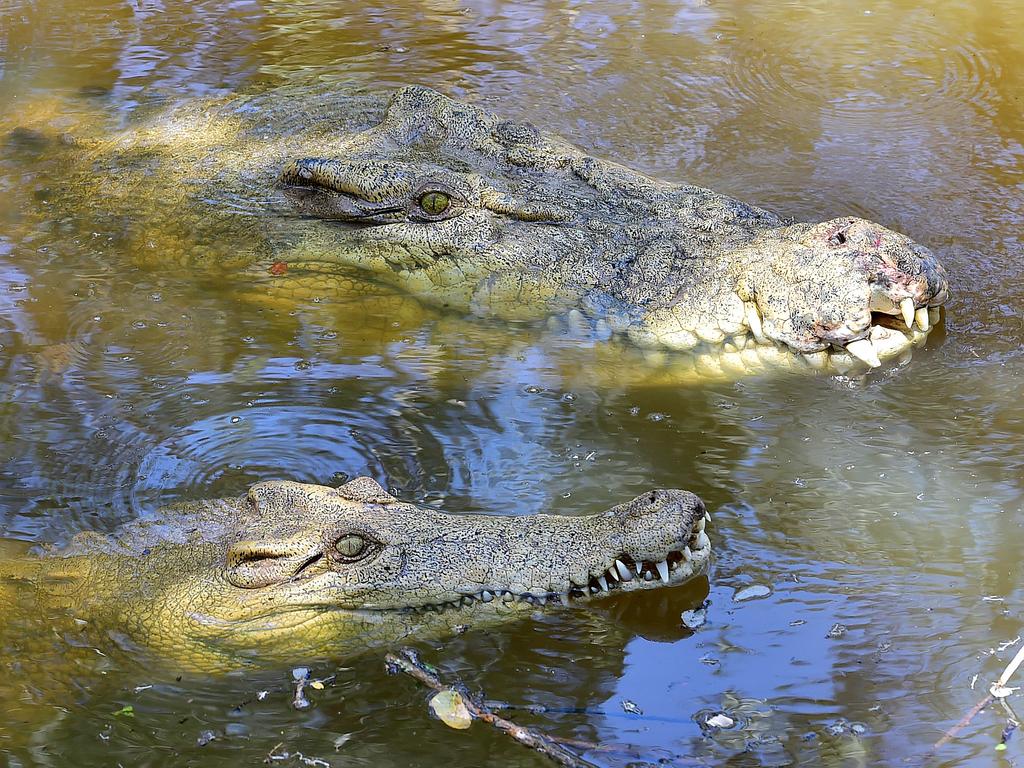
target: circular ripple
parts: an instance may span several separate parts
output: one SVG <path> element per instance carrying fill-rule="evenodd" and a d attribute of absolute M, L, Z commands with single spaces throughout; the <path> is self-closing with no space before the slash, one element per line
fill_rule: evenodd
<path fill-rule="evenodd" d="M 424 475 L 424 468 L 408 465 L 418 446 L 399 429 L 382 437 L 380 424 L 369 421 L 366 413 L 343 412 L 314 406 L 273 404 L 250 408 L 238 413 L 219 413 L 196 421 L 150 449 L 131 473 L 135 475 L 132 492 L 138 501 L 156 502 L 197 492 L 217 496 L 237 493 L 253 482 L 275 478 L 314 483 L 341 484 L 354 475 L 369 475 L 378 479 L 393 478 L 398 481 Z"/>

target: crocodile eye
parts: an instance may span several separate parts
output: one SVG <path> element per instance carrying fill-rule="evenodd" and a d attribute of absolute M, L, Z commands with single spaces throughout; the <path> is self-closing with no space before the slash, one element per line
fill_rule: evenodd
<path fill-rule="evenodd" d="M 370 550 L 370 542 L 364 537 L 358 534 L 350 533 L 341 537 L 334 545 L 335 549 L 344 559 L 353 561 L 361 558 Z"/>
<path fill-rule="evenodd" d="M 426 192 L 420 196 L 417 202 L 421 209 L 430 216 L 438 216 L 442 214 L 449 208 L 451 201 L 450 196 L 443 192 L 434 190 Z"/>

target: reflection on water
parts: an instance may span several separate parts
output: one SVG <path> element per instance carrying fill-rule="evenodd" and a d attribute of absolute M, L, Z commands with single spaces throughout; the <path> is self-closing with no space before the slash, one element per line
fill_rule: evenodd
<path fill-rule="evenodd" d="M 513 705 L 544 705 L 558 711 L 513 715 L 561 736 L 606 744 L 587 756 L 600 766 L 647 762 L 747 765 L 894 765 L 916 760 L 977 701 L 1017 648 L 1021 599 L 1024 396 L 1022 357 L 1024 162 L 1022 10 L 1017 3 L 874 4 L 694 2 L 398 2 L 393 4 L 18 2 L 0 8 L 0 129 L 41 123 L 67 131 L 100 115 L 112 126 L 192 96 L 311 80 L 375 89 L 416 81 L 541 124 L 593 151 L 669 179 L 699 183 L 804 220 L 859 214 L 905 232 L 938 252 L 955 287 L 944 332 L 907 367 L 857 386 L 821 379 L 758 379 L 685 386 L 626 353 L 619 359 L 534 328 L 476 327 L 384 294 L 353 300 L 256 301 L 261 286 L 206 285 L 172 268 L 139 269 L 130 241 L 108 241 L 57 217 L 29 226 L 28 210 L 45 206 L 46 150 L 19 133 L 0 151 L 0 467 L 0 516 L 6 536 L 31 542 L 59 540 L 81 529 L 103 531 L 173 499 L 239 493 L 256 478 L 281 477 L 328 483 L 368 473 L 409 499 L 495 513 L 593 512 L 654 486 L 683 486 L 704 496 L 715 516 L 706 624 L 690 634 L 678 614 L 705 600 L 704 584 L 455 638 L 426 652 L 432 661 Z M 407 681 L 385 678 L 378 658 L 347 660 L 309 713 L 289 709 L 288 670 L 270 669 L 246 678 L 194 679 L 150 671 L 116 646 L 77 671 L 63 665 L 32 669 L 28 629 L 3 647 L 4 670 L 30 688 L 31 747 L 0 744 L 20 764 L 234 764 L 263 760 L 276 744 L 336 763 L 542 765 L 537 757 L 476 728 L 459 734 L 427 721 L 421 695 Z M 1007 714 L 985 711 L 933 763 L 988 766 Z M 727 711 L 738 726 L 702 730 L 699 713 Z M 771 588 L 766 597 L 736 603 L 734 592 L 752 584 Z M 625 713 L 622 700 L 633 701 L 645 715 Z"/>

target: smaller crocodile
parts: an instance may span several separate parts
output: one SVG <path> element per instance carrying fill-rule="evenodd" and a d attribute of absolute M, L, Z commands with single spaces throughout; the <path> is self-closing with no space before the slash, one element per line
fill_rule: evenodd
<path fill-rule="evenodd" d="M 549 606 L 569 605 L 608 594 L 681 583 L 705 569 L 712 548 L 704 527 L 709 518 L 699 497 L 683 490 L 654 490 L 593 516 L 451 514 L 396 499 L 370 478 L 361 477 L 337 488 L 283 481 L 258 482 L 243 497 L 178 504 L 122 528 L 116 535 L 80 534 L 64 546 L 0 559 L 0 594 L 11 611 L 26 607 L 35 615 L 69 614 L 77 624 L 130 640 L 182 669 L 204 672 L 225 671 L 267 661 L 352 656 L 365 650 L 421 637 L 443 637 L 466 625 L 489 625 Z"/>

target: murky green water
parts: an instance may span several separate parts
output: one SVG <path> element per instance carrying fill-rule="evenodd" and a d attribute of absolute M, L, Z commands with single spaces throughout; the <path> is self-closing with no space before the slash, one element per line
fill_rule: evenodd
<path fill-rule="evenodd" d="M 311 79 L 374 89 L 419 82 L 545 126 L 596 152 L 662 177 L 702 184 L 804 220 L 856 213 L 905 232 L 938 252 L 956 289 L 943 329 L 908 366 L 855 385 L 827 379 L 757 378 L 695 387 L 643 376 L 615 383 L 569 340 L 499 327 L 474 337 L 457 320 L 418 310 L 383 293 L 358 300 L 261 304 L 244 284 L 212 287 L 175 268 L 140 268 L 123 243 L 62 231 L 59 221 L 28 228 L 22 204 L 46 158 L 27 152 L 0 166 L 0 518 L 6 537 L 49 542 L 83 529 L 106 531 L 161 502 L 242 492 L 255 479 L 277 477 L 327 483 L 369 473 L 410 499 L 496 513 L 593 512 L 655 486 L 689 487 L 713 508 L 716 557 L 707 596 L 701 584 L 455 638 L 424 650 L 430 660 L 496 699 L 567 710 L 514 716 L 560 736 L 632 747 L 586 755 L 598 765 L 913 765 L 977 701 L 1019 646 L 1024 465 L 1024 246 L 1024 10 L 1015 2 L 912 4 L 682 2 L 338 4 L 8 2 L 0 6 L 0 120 L 5 131 L 24 117 L 72 126 L 97 113 L 122 123 L 160 103 Z M 34 663 L 32 637 L 5 646 L 3 668 L 31 679 L 37 715 L 0 752 L 18 765 L 258 765 L 274 748 L 339 765 L 544 765 L 540 758 L 481 726 L 455 733 L 426 717 L 423 694 L 407 680 L 387 678 L 378 655 L 315 665 L 315 675 L 338 674 L 307 713 L 289 707 L 289 669 L 208 679 L 155 672 L 126 651 L 112 651 L 83 687 L 67 686 L 65 668 Z M 994 707 L 981 714 L 928 764 L 985 766 L 1024 763 L 1019 734 L 995 753 L 1009 711 Z M 679 613 L 706 598 L 709 622 L 692 635 L 680 627 Z M 737 719 L 737 727 L 710 734 L 697 725 L 698 713 L 721 710 Z M 770 585 L 770 597 L 736 603 L 731 597 L 744 585 Z M 623 712 L 622 700 L 634 701 L 644 716 Z"/>

